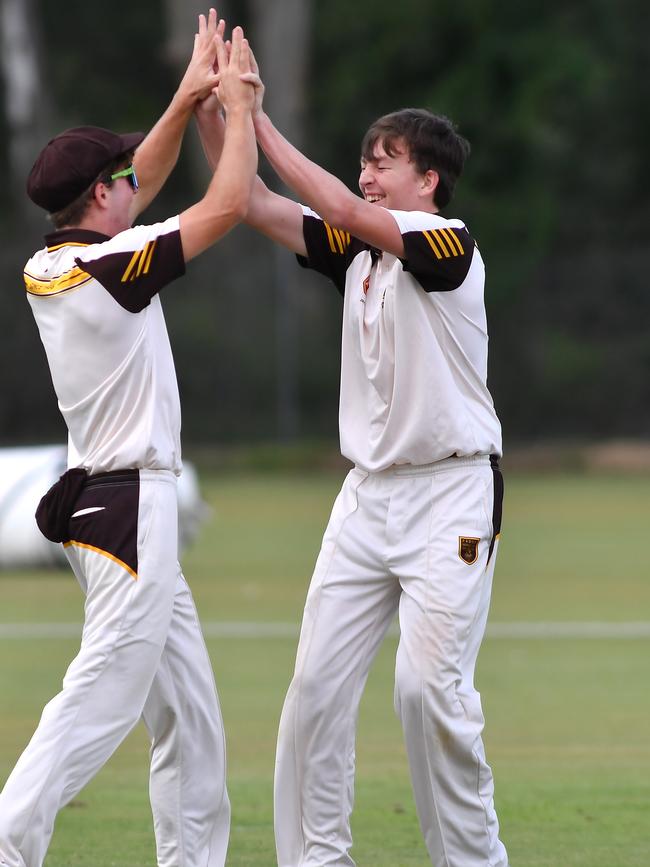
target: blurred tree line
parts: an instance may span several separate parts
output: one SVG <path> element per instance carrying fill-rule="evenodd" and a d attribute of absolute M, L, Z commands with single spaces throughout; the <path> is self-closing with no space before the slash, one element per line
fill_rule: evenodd
<path fill-rule="evenodd" d="M 400 0 L 328 0 L 227 0 L 218 13 L 247 28 L 267 83 L 267 108 L 280 127 L 311 156 L 356 189 L 360 138 L 377 115 L 412 104 L 450 115 L 474 148 L 448 215 L 462 216 L 477 239 L 487 264 L 487 302 L 491 339 L 490 384 L 508 441 L 547 436 L 644 436 L 650 431 L 650 307 L 645 264 L 650 204 L 648 185 L 650 54 L 640 0 L 528 0 Z M 21 268 L 48 226 L 24 195 L 24 178 L 38 150 L 56 131 L 88 122 L 124 131 L 149 128 L 166 106 L 190 54 L 197 2 L 190 0 L 115 0 L 109 5 L 76 0 L 1 0 L 4 86 L 0 122 L 5 184 L 0 185 L 2 223 L 3 339 L 0 345 L 0 438 L 4 443 L 60 439 L 64 436 L 37 333 L 22 290 Z M 164 303 L 176 358 L 184 410 L 185 443 L 336 435 L 341 300 L 325 280 L 307 273 L 244 226 L 188 267 L 188 276 L 164 291 Z M 162 196 L 143 217 L 148 223 L 179 211 L 199 197 L 209 178 L 192 129 L 180 162 Z M 20 94 L 32 110 L 24 116 L 15 101 Z M 263 162 L 260 170 L 275 188 L 279 186 Z"/>

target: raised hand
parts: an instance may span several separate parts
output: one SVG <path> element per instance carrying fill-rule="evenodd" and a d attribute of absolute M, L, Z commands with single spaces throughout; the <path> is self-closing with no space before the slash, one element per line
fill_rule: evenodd
<path fill-rule="evenodd" d="M 262 111 L 265 88 L 259 74 L 259 67 L 253 52 L 249 46 L 250 64 L 250 72 L 244 73 L 240 76 L 242 80 L 253 85 L 255 92 L 255 102 L 252 111 L 254 116 L 260 114 Z"/>
<path fill-rule="evenodd" d="M 193 52 L 186 71 L 180 84 L 178 93 L 190 102 L 194 103 L 209 96 L 218 83 L 219 77 L 215 67 L 215 63 L 217 55 L 217 40 L 222 39 L 225 28 L 225 23 L 224 19 L 218 20 L 216 9 L 210 8 L 207 18 L 202 13 L 199 17 L 199 32 L 195 34 Z"/>
<path fill-rule="evenodd" d="M 251 54 L 248 41 L 244 37 L 242 28 L 238 26 L 233 29 L 231 45 L 227 46 L 221 38 L 217 37 L 217 60 L 219 72 L 219 81 L 217 89 L 217 96 L 227 112 L 237 108 L 252 110 L 256 99 L 253 83 L 245 79 L 251 74 Z"/>

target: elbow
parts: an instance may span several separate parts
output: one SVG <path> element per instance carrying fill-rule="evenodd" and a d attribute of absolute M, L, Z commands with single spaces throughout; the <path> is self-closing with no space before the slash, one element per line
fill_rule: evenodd
<path fill-rule="evenodd" d="M 248 211 L 248 200 L 244 200 L 234 204 L 231 213 L 233 221 L 236 224 L 244 221 L 247 215 Z"/>
<path fill-rule="evenodd" d="M 244 221 L 248 213 L 249 199 L 247 196 L 236 196 L 229 201 L 224 209 L 224 215 L 228 223 L 232 226 Z"/>
<path fill-rule="evenodd" d="M 252 209 L 252 203 L 253 185 L 251 184 L 245 191 L 241 191 L 234 199 L 232 205 L 233 215 L 236 222 L 242 222 L 246 220 Z"/>
<path fill-rule="evenodd" d="M 245 222 L 250 212 L 250 208 L 251 202 L 249 194 L 242 202 L 240 202 L 237 208 L 237 218 L 238 222 Z"/>

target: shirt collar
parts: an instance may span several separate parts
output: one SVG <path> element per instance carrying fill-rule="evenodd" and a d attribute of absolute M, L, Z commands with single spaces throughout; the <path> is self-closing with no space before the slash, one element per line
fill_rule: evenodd
<path fill-rule="evenodd" d="M 48 248 L 63 246 L 67 244 L 88 245 L 105 242 L 111 237 L 96 231 L 74 227 L 70 227 L 57 230 L 45 235 L 45 241 Z"/>

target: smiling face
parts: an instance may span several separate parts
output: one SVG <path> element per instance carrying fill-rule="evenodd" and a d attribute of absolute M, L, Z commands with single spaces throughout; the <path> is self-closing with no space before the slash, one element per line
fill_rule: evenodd
<path fill-rule="evenodd" d="M 453 195 L 455 184 L 462 172 L 465 161 L 470 151 L 469 143 L 457 131 L 453 122 L 444 116 L 434 114 L 426 109 L 406 108 L 383 116 L 374 121 L 365 133 L 361 145 L 361 154 L 365 162 L 360 180 L 361 189 L 380 194 L 379 187 L 385 185 L 382 177 L 371 178 L 366 166 L 374 168 L 383 157 L 389 157 L 388 165 L 409 161 L 416 176 L 425 186 L 414 199 L 409 193 L 417 193 L 410 184 L 408 174 L 403 179 L 407 183 L 399 193 L 399 207 L 412 210 L 416 209 L 435 213 L 449 204 Z M 390 195 L 373 201 L 386 207 L 396 207 L 392 192 L 398 192 L 391 185 Z M 376 184 L 378 190 L 373 190 L 372 183 Z M 429 194 L 433 200 L 433 205 L 429 199 Z"/>
<path fill-rule="evenodd" d="M 437 180 L 437 173 L 431 170 L 422 175 L 411 160 L 403 139 L 393 143 L 390 154 L 386 152 L 383 140 L 378 140 L 373 147 L 372 158 L 362 158 L 359 180 L 359 187 L 366 201 L 389 209 L 410 211 L 414 210 L 436 212 L 437 208 L 433 201 L 433 194 Z"/>

